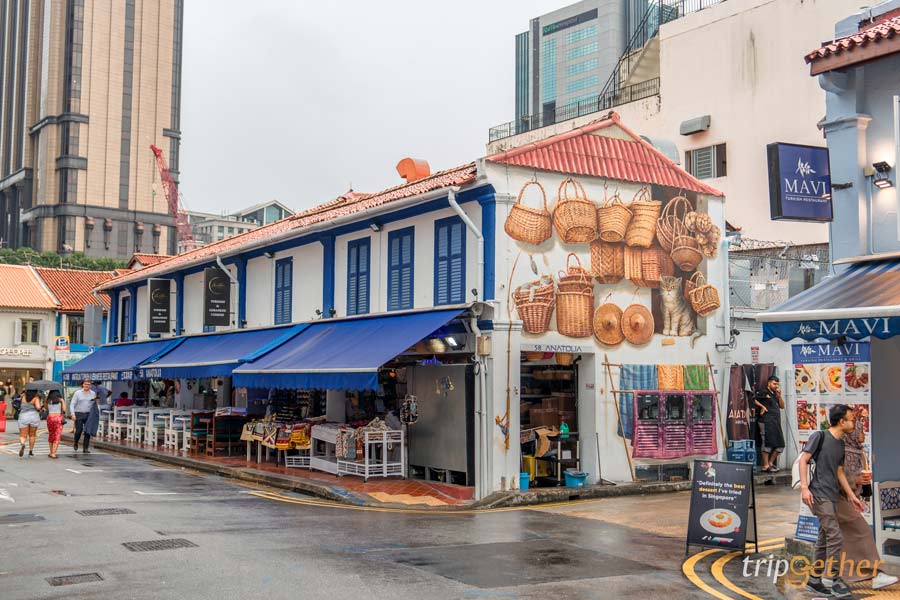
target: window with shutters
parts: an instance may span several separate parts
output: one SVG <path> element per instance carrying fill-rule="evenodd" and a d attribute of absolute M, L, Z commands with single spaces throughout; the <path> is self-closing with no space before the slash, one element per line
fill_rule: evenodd
<path fill-rule="evenodd" d="M 434 296 L 434 305 L 457 304 L 465 302 L 465 239 L 466 229 L 464 224 L 458 216 L 435 221 Z"/>
<path fill-rule="evenodd" d="M 21 327 L 19 344 L 34 345 L 39 344 L 40 338 L 40 320 L 23 319 L 21 322 Z"/>
<path fill-rule="evenodd" d="M 370 237 L 348 242 L 347 310 L 347 316 L 365 314 L 369 312 L 370 247 Z"/>
<path fill-rule="evenodd" d="M 275 299 L 274 312 L 274 325 L 289 323 L 292 321 L 292 258 L 288 257 L 276 261 L 275 266 L 275 284 L 274 295 Z"/>
<path fill-rule="evenodd" d="M 685 151 L 685 168 L 690 174 L 699 179 L 709 179 L 727 176 L 726 144 L 719 144 L 717 145 Z"/>
<path fill-rule="evenodd" d="M 411 227 L 390 232 L 388 238 L 388 310 L 401 310 L 413 308 L 414 246 L 414 228 Z"/>

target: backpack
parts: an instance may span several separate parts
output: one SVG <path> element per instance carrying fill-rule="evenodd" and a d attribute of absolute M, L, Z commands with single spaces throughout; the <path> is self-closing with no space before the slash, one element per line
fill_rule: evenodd
<path fill-rule="evenodd" d="M 815 440 L 817 446 L 812 454 L 811 461 L 812 464 L 808 463 L 807 467 L 808 471 L 807 481 L 811 483 L 814 472 L 814 465 L 821 450 L 824 443 L 824 431 L 817 431 L 809 438 L 798 456 L 792 465 L 791 473 L 792 477 L 791 484 L 792 489 L 797 489 L 801 486 L 800 473 L 800 459 L 806 447 Z"/>

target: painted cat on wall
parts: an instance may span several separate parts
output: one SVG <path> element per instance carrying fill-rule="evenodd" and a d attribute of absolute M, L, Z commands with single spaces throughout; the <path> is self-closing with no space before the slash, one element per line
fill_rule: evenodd
<path fill-rule="evenodd" d="M 662 276 L 659 289 L 661 299 L 663 318 L 663 327 L 662 334 L 666 336 L 690 336 L 694 331 L 694 326 L 690 308 L 684 298 L 682 290 L 682 277 Z"/>

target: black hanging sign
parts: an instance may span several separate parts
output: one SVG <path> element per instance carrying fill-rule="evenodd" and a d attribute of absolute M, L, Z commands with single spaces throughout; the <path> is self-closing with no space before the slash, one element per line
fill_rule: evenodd
<path fill-rule="evenodd" d="M 149 279 L 148 285 L 149 289 L 149 319 L 150 317 L 149 330 L 150 333 L 169 333 L 171 328 L 170 321 L 170 281 L 167 279 Z"/>
<path fill-rule="evenodd" d="M 751 463 L 695 460 L 693 465 L 692 486 L 687 539 L 687 547 L 694 545 L 706 547 L 731 549 L 743 552 L 747 542 L 757 543 L 753 467 Z"/>
<path fill-rule="evenodd" d="M 231 288 L 229 275 L 217 266 L 204 268 L 204 303 L 203 322 L 204 326 L 230 326 L 230 314 Z"/>

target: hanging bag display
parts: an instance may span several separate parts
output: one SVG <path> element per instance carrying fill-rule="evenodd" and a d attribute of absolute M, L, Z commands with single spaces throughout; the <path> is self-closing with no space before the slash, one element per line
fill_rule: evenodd
<path fill-rule="evenodd" d="M 547 207 L 546 193 L 543 187 L 538 181 L 533 179 L 527 182 L 521 189 L 514 204 L 510 210 L 504 225 L 505 232 L 513 239 L 533 245 L 540 245 L 552 236 L 551 214 Z M 532 185 L 537 186 L 541 193 L 542 203 L 539 208 L 533 208 L 522 204 L 523 194 Z"/>
<path fill-rule="evenodd" d="M 683 196 L 676 196 L 665 205 L 657 222 L 656 236 L 662 248 L 668 252 L 672 252 L 675 231 L 678 224 L 683 224 L 685 215 L 693 210 L 689 200 Z"/>
<path fill-rule="evenodd" d="M 651 199 L 649 189 L 644 187 L 637 193 L 630 206 L 633 216 L 626 232 L 625 241 L 628 246 L 645 248 L 650 247 L 655 237 L 657 221 L 659 217 L 662 203 Z"/>
<path fill-rule="evenodd" d="M 561 183 L 558 193 L 558 199 L 553 211 L 553 223 L 562 242 L 571 244 L 580 243 L 588 243 L 597 237 L 597 217 L 595 204 L 587 198 L 583 186 L 573 178 L 567 178 Z M 570 196 L 569 185 L 574 189 L 574 195 Z"/>
<path fill-rule="evenodd" d="M 417 397 L 413 395 L 407 394 L 401 403 L 399 419 L 402 423 L 408 425 L 412 425 L 416 423 L 418 419 Z"/>
<path fill-rule="evenodd" d="M 611 199 L 605 200 L 597 209 L 598 233 L 599 239 L 605 242 L 620 242 L 624 240 L 629 224 L 633 216 L 631 209 L 623 203 L 618 193 L 619 192 L 615 192 Z"/>
<path fill-rule="evenodd" d="M 590 245 L 591 273 L 601 284 L 616 284 L 625 277 L 624 264 L 624 256 L 625 246 L 620 243 L 610 243 L 595 239 Z"/>
<path fill-rule="evenodd" d="M 708 284 L 703 274 L 699 271 L 694 273 L 690 280 L 691 284 L 690 299 L 691 305 L 693 309 L 699 316 L 704 317 L 716 311 L 721 305 L 718 291 L 713 285 Z"/>

